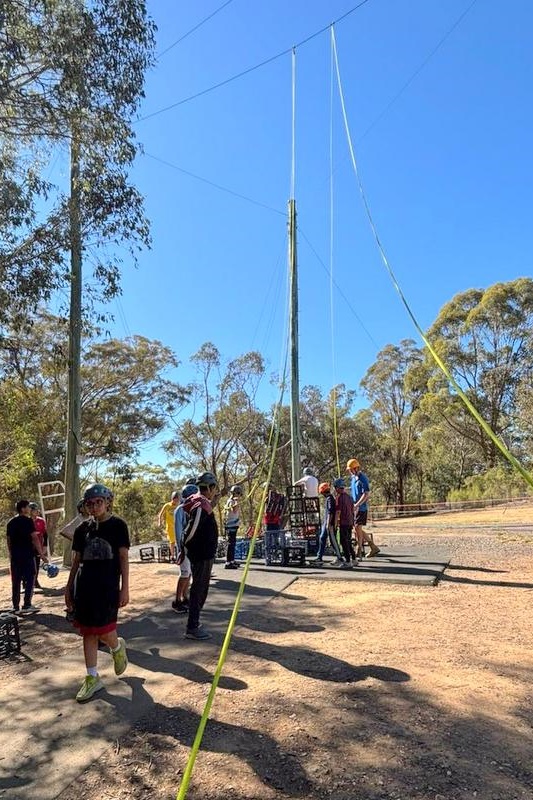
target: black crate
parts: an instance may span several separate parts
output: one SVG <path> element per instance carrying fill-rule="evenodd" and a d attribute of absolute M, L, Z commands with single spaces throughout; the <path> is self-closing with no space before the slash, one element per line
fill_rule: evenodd
<path fill-rule="evenodd" d="M 151 561 L 155 560 L 155 550 L 153 546 L 147 546 L 143 547 L 140 547 L 139 553 L 141 561 Z"/>
<path fill-rule="evenodd" d="M 6 657 L 15 653 L 20 653 L 21 646 L 20 641 L 19 625 L 18 620 L 15 614 L 7 613 L 2 613 L 0 616 L 0 657 Z"/>
<path fill-rule="evenodd" d="M 172 559 L 171 546 L 166 544 L 163 544 L 158 547 L 157 558 L 158 562 L 163 562 L 170 563 Z"/>

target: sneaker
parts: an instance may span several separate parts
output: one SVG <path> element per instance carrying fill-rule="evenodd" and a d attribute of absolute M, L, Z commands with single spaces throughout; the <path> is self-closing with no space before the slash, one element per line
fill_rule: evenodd
<path fill-rule="evenodd" d="M 381 552 L 379 547 L 375 546 L 372 546 L 370 550 L 366 557 L 369 558 L 376 556 Z"/>
<path fill-rule="evenodd" d="M 344 564 L 345 563 L 343 559 L 341 558 L 336 558 L 334 562 L 332 562 L 332 565 L 335 566 L 340 566 Z"/>
<path fill-rule="evenodd" d="M 38 612 L 39 608 L 31 604 L 29 605 L 23 605 L 21 611 L 23 613 L 33 613 Z"/>
<path fill-rule="evenodd" d="M 12 614 L 18 615 L 21 613 L 20 610 L 20 608 L 16 608 L 14 607 L 8 611 Z"/>
<path fill-rule="evenodd" d="M 119 636 L 118 641 L 119 645 L 119 649 L 111 652 L 113 658 L 114 664 L 114 671 L 117 676 L 123 674 L 127 667 L 128 663 L 127 653 L 125 640 Z"/>
<path fill-rule="evenodd" d="M 87 675 L 84 680 L 76 696 L 76 702 L 82 703 L 87 701 L 92 698 L 95 693 L 105 688 L 99 676 L 100 675 L 95 676 Z"/>
<path fill-rule="evenodd" d="M 172 602 L 172 609 L 175 613 L 180 614 L 184 614 L 188 613 L 189 607 L 185 603 L 181 602 Z"/>
<path fill-rule="evenodd" d="M 232 562 L 235 568 L 240 568 L 241 566 L 242 565 L 238 562 L 234 561 Z"/>
<path fill-rule="evenodd" d="M 348 563 L 344 562 L 341 565 L 341 569 L 352 570 L 353 568 L 353 567 L 352 563 Z"/>
<path fill-rule="evenodd" d="M 227 562 L 224 568 L 227 569 L 237 569 L 238 567 L 238 565 L 233 562 Z"/>
<path fill-rule="evenodd" d="M 324 564 L 323 559 L 319 558 L 313 559 L 310 563 L 314 565 L 321 566 Z"/>
<path fill-rule="evenodd" d="M 211 634 L 204 629 L 202 625 L 201 625 L 194 629 L 187 630 L 185 634 L 185 638 L 197 640 L 205 640 L 211 638 Z"/>

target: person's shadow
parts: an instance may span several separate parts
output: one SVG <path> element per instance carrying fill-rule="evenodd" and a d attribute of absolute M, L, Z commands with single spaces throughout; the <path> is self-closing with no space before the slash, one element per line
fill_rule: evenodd
<path fill-rule="evenodd" d="M 312 787 L 300 762 L 292 753 L 282 751 L 277 742 L 263 730 L 254 729 L 241 724 L 232 724 L 209 719 L 201 744 L 201 750 L 238 756 L 248 763 L 265 785 L 293 797 L 301 797 L 310 793 Z M 131 700 L 102 692 L 99 697 L 104 699 L 124 717 L 129 717 L 133 709 L 142 708 L 143 721 L 142 726 L 144 732 L 171 737 L 188 748 L 192 746 L 201 718 L 197 712 L 179 706 L 171 708 L 155 702 L 144 688 L 144 677 L 128 677 L 120 679 L 132 689 Z"/>

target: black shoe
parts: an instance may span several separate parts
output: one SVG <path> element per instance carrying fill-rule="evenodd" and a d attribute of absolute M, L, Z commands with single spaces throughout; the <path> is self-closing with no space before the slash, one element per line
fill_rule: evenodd
<path fill-rule="evenodd" d="M 172 602 L 172 609 L 175 613 L 180 614 L 184 614 L 188 613 L 189 609 L 184 603 L 176 602 Z"/>
<path fill-rule="evenodd" d="M 238 569 L 239 565 L 238 565 L 234 562 L 227 562 L 224 568 L 227 569 Z"/>

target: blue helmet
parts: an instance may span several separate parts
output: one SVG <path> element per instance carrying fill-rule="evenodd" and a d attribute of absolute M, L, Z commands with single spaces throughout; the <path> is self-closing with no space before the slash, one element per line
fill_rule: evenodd
<path fill-rule="evenodd" d="M 207 487 L 213 486 L 217 486 L 217 480 L 215 475 L 211 472 L 204 472 L 195 480 L 195 485 Z"/>
<path fill-rule="evenodd" d="M 104 484 L 96 483 L 91 485 L 85 490 L 83 498 L 84 504 L 89 500 L 97 498 L 103 498 L 109 500 L 113 500 L 113 494 Z"/>
<path fill-rule="evenodd" d="M 335 479 L 333 483 L 334 488 L 345 488 L 345 481 L 344 479 L 339 477 L 340 478 Z"/>
<path fill-rule="evenodd" d="M 43 568 L 49 578 L 56 578 L 59 573 L 59 569 L 57 565 L 55 564 L 42 564 Z"/>
<path fill-rule="evenodd" d="M 181 496 L 182 500 L 184 500 L 193 495 L 198 493 L 199 489 L 197 485 L 191 483 L 187 483 L 183 488 L 181 492 Z"/>

